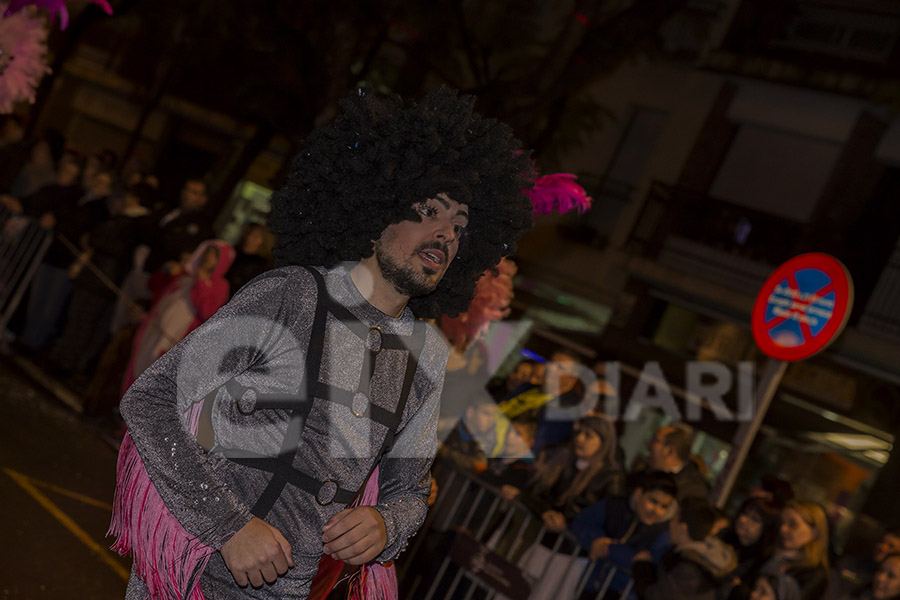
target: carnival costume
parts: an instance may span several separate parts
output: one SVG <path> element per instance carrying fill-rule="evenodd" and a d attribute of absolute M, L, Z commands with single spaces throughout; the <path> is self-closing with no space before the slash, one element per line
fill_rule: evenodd
<path fill-rule="evenodd" d="M 159 596 L 188 598 L 199 575 L 199 587 L 206 598 L 305 598 L 322 550 L 322 525 L 352 501 L 374 467 L 380 463 L 378 510 L 387 526 L 387 543 L 377 562 L 393 560 L 424 520 L 431 479 L 429 469 L 434 452 L 438 402 L 448 350 L 437 332 L 406 309 L 399 318 L 390 318 L 366 302 L 343 266 L 329 270 L 288 267 L 273 270 L 254 280 L 217 314 L 148 369 L 123 398 L 122 410 L 141 460 L 167 508 L 189 533 L 210 549 L 217 549 L 255 515 L 279 529 L 292 546 L 295 566 L 273 584 L 258 589 L 237 587 L 219 552 L 205 552 L 208 563 L 203 573 L 188 573 L 179 584 L 192 587 L 174 590 L 172 574 L 187 553 L 155 548 L 148 555 L 149 566 L 136 558 L 127 599 L 149 598 L 148 582 Z M 204 420 L 208 411 L 216 443 L 208 453 L 199 447 L 184 415 Z M 125 519 L 141 519 L 141 510 L 121 474 L 116 506 Z M 229 349 L 220 348 L 222 331 L 240 332 Z M 155 581 L 145 581 L 140 569 L 156 570 Z M 120 471 L 136 467 L 120 459 Z"/>

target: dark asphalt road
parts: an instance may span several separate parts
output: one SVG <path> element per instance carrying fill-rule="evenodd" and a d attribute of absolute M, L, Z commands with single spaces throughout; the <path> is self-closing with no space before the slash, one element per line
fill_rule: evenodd
<path fill-rule="evenodd" d="M 111 541 L 105 538 L 114 490 L 116 454 L 99 436 L 99 431 L 25 377 L 8 357 L 0 357 L 0 527 L 0 597 L 57 600 L 110 600 L 123 598 L 126 584 L 123 574 L 129 570 L 130 561 L 108 550 Z"/>

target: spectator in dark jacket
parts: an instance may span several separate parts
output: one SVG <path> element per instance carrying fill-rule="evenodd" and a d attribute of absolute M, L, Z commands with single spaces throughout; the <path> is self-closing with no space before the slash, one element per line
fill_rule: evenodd
<path fill-rule="evenodd" d="M 736 556 L 733 550 L 718 538 L 709 534 L 716 519 L 716 513 L 704 499 L 689 497 L 679 503 L 679 514 L 669 523 L 669 535 L 673 547 L 663 557 L 657 567 L 652 564 L 649 552 L 641 552 L 635 558 L 633 573 L 637 595 L 643 600 L 714 600 L 721 582 L 736 566 Z"/>
<path fill-rule="evenodd" d="M 104 219 L 106 215 L 105 205 L 97 204 L 79 207 L 78 202 L 83 195 L 78 180 L 81 168 L 79 158 L 73 154 L 67 154 L 61 159 L 55 184 L 46 187 L 21 201 L 21 208 L 24 213 L 40 220 L 41 225 L 54 231 L 54 238 L 36 272 L 30 288 L 25 325 L 21 338 L 22 343 L 31 350 L 38 350 L 50 339 L 65 308 L 72 288 L 72 283 L 67 271 L 76 255 L 59 239 L 63 237 L 77 245 L 80 235 Z"/>
<path fill-rule="evenodd" d="M 754 586 L 756 577 L 762 566 L 771 556 L 774 551 L 780 525 L 780 509 L 770 501 L 762 498 L 750 498 L 740 508 L 731 527 L 722 532 L 721 538 L 735 549 L 739 561 L 734 573 L 733 581 L 728 582 L 722 591 L 722 595 L 730 600 L 746 600 Z"/>
<path fill-rule="evenodd" d="M 548 563 L 558 559 L 567 565 L 572 559 L 571 555 L 576 546 L 563 533 L 582 510 L 605 497 L 624 494 L 623 477 L 615 458 L 616 437 L 613 425 L 606 418 L 591 416 L 577 420 L 574 436 L 568 444 L 546 449 L 539 455 L 532 480 L 521 495 L 521 500 L 542 522 L 547 533 L 531 547 L 520 565 L 529 576 L 540 578 Z M 560 586 L 573 593 L 578 576 L 574 569 L 554 568 L 555 577 L 542 577 L 540 585 L 533 589 L 531 599 L 542 598 L 554 591 L 564 595 Z M 508 500 L 519 496 L 519 489 L 506 485 L 502 488 L 501 495 Z M 572 577 L 564 578 L 567 570 Z"/>
<path fill-rule="evenodd" d="M 672 475 L 659 471 L 651 471 L 643 474 L 640 482 L 630 497 L 611 497 L 605 498 L 582 511 L 576 518 L 571 527 L 572 532 L 583 546 L 589 550 L 589 559 L 599 561 L 586 583 L 582 597 L 592 600 L 615 567 L 616 571 L 609 583 L 608 589 L 619 593 L 623 592 L 631 579 L 630 572 L 635 556 L 642 551 L 648 551 L 656 564 L 670 546 L 667 522 L 676 509 L 677 487 Z M 637 598 L 633 591 L 628 598 Z"/>
<path fill-rule="evenodd" d="M 180 194 L 179 206 L 172 210 L 159 212 L 154 217 L 156 225 L 145 240 L 151 250 L 144 266 L 145 272 L 152 273 L 169 262 L 180 263 L 188 259 L 201 242 L 215 237 L 209 218 L 203 211 L 208 199 L 206 183 L 201 179 L 193 178 L 185 181 Z"/>
<path fill-rule="evenodd" d="M 83 251 L 69 268 L 69 276 L 74 280 L 74 288 L 63 332 L 51 355 L 59 368 L 65 372 L 85 371 L 101 350 L 109 334 L 109 326 L 116 297 L 115 293 L 108 284 L 119 286 L 130 268 L 132 255 L 139 241 L 139 233 L 150 212 L 143 204 L 141 190 L 130 190 L 123 193 L 121 199 L 117 198 L 116 205 L 122 204 L 116 213 L 93 228 L 83 239 Z"/>
<path fill-rule="evenodd" d="M 273 267 L 272 250 L 274 238 L 267 226 L 257 223 L 251 223 L 244 226 L 239 242 L 236 247 L 236 257 L 227 274 L 231 294 L 233 295 L 243 286 L 258 275 Z"/>
<path fill-rule="evenodd" d="M 654 434 L 649 443 L 649 465 L 652 469 L 664 471 L 674 475 L 679 491 L 679 501 L 689 497 L 698 497 L 706 499 L 709 493 L 709 485 L 705 478 L 691 458 L 690 454 L 692 438 L 691 432 L 684 426 L 674 425 L 659 428 Z"/>

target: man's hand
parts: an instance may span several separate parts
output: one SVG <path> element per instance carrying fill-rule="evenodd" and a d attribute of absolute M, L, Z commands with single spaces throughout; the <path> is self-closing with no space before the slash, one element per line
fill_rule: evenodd
<path fill-rule="evenodd" d="M 562 531 L 566 528 L 566 521 L 564 516 L 560 512 L 551 510 L 543 513 L 542 516 L 543 521 L 548 530 L 555 533 Z"/>
<path fill-rule="evenodd" d="M 366 564 L 376 558 L 383 550 L 387 542 L 386 526 L 379 512 L 370 506 L 362 506 L 350 509 L 345 509 L 335 515 L 324 525 L 322 540 L 324 544 L 323 553 L 352 565 Z"/>
<path fill-rule="evenodd" d="M 4 194 L 0 196 L 0 205 L 4 206 L 9 210 L 16 213 L 23 213 L 23 208 L 20 202 L 17 198 Z"/>
<path fill-rule="evenodd" d="M 52 229 L 55 225 L 57 221 L 54 214 L 51 212 L 49 212 L 44 214 L 39 218 L 38 223 L 41 228 L 46 229 Z"/>
<path fill-rule="evenodd" d="M 429 496 L 427 500 L 427 504 L 429 507 L 433 506 L 437 499 L 438 491 L 438 485 L 435 479 L 432 476 L 431 483 L 431 487 Z"/>
<path fill-rule="evenodd" d="M 649 551 L 644 550 L 637 553 L 633 558 L 633 563 L 644 561 L 647 562 L 652 562 L 652 556 Z"/>
<path fill-rule="evenodd" d="M 501 489 L 500 496 L 505 500 L 512 500 L 516 498 L 520 494 L 520 490 L 514 486 L 508 485 L 503 485 Z"/>
<path fill-rule="evenodd" d="M 609 548 L 613 541 L 611 538 L 606 537 L 602 537 L 594 540 L 591 545 L 589 554 L 590 560 L 596 560 L 606 558 L 609 553 Z"/>
<path fill-rule="evenodd" d="M 244 587 L 249 584 L 260 588 L 264 582 L 273 583 L 290 568 L 294 567 L 290 545 L 279 530 L 258 518 L 254 517 L 227 542 L 222 547 L 220 552 L 229 570 L 239 586 Z"/>

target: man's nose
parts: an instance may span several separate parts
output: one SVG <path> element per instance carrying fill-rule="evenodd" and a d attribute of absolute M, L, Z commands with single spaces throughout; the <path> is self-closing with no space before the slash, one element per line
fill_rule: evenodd
<path fill-rule="evenodd" d="M 435 237 L 439 239 L 448 243 L 453 242 L 456 238 L 456 234 L 454 226 L 452 223 L 446 222 L 439 226 L 435 233 Z"/>

